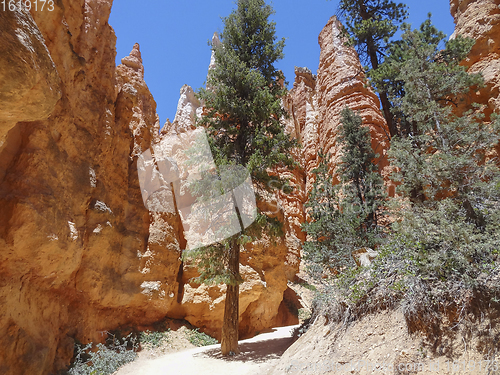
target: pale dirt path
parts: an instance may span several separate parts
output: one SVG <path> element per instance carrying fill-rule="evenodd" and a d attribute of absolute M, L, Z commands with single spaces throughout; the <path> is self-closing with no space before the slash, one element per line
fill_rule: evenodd
<path fill-rule="evenodd" d="M 237 356 L 226 359 L 220 355 L 220 344 L 186 350 L 179 352 L 164 355 L 155 359 L 140 359 L 121 368 L 113 375 L 242 375 L 254 375 L 265 374 L 270 365 L 276 363 L 283 353 L 293 342 L 292 332 L 298 325 L 285 327 L 275 328 L 272 332 L 261 334 L 253 338 L 239 341 L 239 346 L 241 353 Z"/>

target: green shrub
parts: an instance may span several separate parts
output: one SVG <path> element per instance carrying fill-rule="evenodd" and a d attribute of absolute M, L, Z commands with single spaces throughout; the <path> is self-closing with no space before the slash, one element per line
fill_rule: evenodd
<path fill-rule="evenodd" d="M 140 333 L 140 343 L 145 347 L 149 349 L 160 347 L 164 343 L 169 341 L 168 332 L 170 332 L 170 328 L 165 332 L 154 331 L 152 332 L 148 330 Z"/>
<path fill-rule="evenodd" d="M 315 286 L 304 281 L 298 284 L 305 288 L 314 292 L 318 291 L 317 290 L 316 286 Z"/>
<path fill-rule="evenodd" d="M 328 280 L 322 292 L 317 294 L 313 304 L 314 316 L 324 314 L 333 322 L 341 322 L 348 323 L 372 312 L 387 308 L 401 307 L 402 311 L 411 330 L 420 330 L 430 335 L 438 334 L 442 329 L 442 322 L 457 316 L 464 318 L 467 314 L 477 312 L 480 303 L 485 302 L 487 307 L 497 305 L 500 295 L 500 286 L 498 281 L 500 274 L 500 261 L 494 253 L 500 246 L 497 230 L 477 230 L 476 226 L 463 221 L 460 216 L 445 215 L 439 211 L 433 213 L 433 218 L 438 221 L 435 228 L 429 224 L 432 220 L 428 218 L 411 217 L 413 221 L 402 226 L 397 233 L 394 233 L 386 244 L 378 248 L 379 256 L 375 259 L 370 267 L 360 267 L 356 269 L 348 269 L 337 277 Z M 461 242 L 461 236 L 470 237 L 468 243 L 463 237 Z M 420 219 L 423 226 L 427 225 L 426 230 L 420 225 Z M 411 211 L 405 211 L 405 215 L 409 215 Z"/>
<path fill-rule="evenodd" d="M 198 328 L 188 331 L 187 336 L 190 343 L 198 347 L 216 344 L 219 342 L 216 339 L 202 332 L 200 332 Z"/>
<path fill-rule="evenodd" d="M 76 345 L 76 356 L 73 364 L 68 373 L 70 375 L 106 375 L 114 373 L 120 367 L 130 362 L 134 361 L 137 355 L 135 351 L 138 347 L 136 339 L 130 334 L 121 341 L 112 336 L 112 344 L 108 346 L 101 344 L 96 345 L 96 350 L 92 352 L 93 344 L 91 343 L 84 346 L 80 345 Z"/>
<path fill-rule="evenodd" d="M 299 320 L 305 321 L 306 320 L 311 318 L 311 312 L 307 309 L 303 308 L 299 308 L 298 311 L 298 316 Z"/>

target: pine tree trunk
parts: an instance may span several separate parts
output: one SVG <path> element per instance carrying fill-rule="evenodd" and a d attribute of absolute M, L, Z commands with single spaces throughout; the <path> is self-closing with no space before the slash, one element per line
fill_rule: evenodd
<path fill-rule="evenodd" d="M 398 132 L 395 124 L 393 118 L 391 111 L 391 105 L 388 99 L 386 92 L 382 92 L 378 94 L 382 105 L 383 114 L 388 126 L 390 135 L 391 138 L 395 136 Z M 379 65 L 376 49 L 373 46 L 373 41 L 370 37 L 367 46 L 368 53 L 372 67 L 372 69 L 378 69 Z"/>
<path fill-rule="evenodd" d="M 391 105 L 388 99 L 386 92 L 381 92 L 379 96 L 382 107 L 384 117 L 386 120 L 389 130 L 391 138 L 398 133 L 396 125 L 393 120 L 393 117 L 391 111 Z M 377 49 L 373 39 L 370 35 L 366 40 L 367 52 L 373 69 L 377 69 L 379 66 L 379 62 L 377 54 Z M 360 14 L 363 20 L 368 20 L 372 19 L 372 16 L 368 14 L 366 6 L 362 0 L 360 6 Z"/>
<path fill-rule="evenodd" d="M 239 308 L 239 284 L 237 280 L 239 280 L 239 246 L 235 238 L 231 243 L 231 247 L 229 257 L 229 270 L 235 277 L 236 281 L 234 285 L 227 285 L 223 324 L 222 328 L 221 349 L 223 355 L 239 354 L 238 343 Z"/>

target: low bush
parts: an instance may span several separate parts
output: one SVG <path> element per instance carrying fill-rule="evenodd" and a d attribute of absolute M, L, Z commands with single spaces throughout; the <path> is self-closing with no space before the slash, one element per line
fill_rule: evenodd
<path fill-rule="evenodd" d="M 170 328 L 164 332 L 154 331 L 152 332 L 148 330 L 140 333 L 140 337 L 139 335 L 141 345 L 148 349 L 152 349 L 160 347 L 163 344 L 169 341 L 168 333 L 170 332 Z"/>
<path fill-rule="evenodd" d="M 130 362 L 134 361 L 137 355 L 135 351 L 138 347 L 136 338 L 131 334 L 121 340 L 116 339 L 113 335 L 111 339 L 111 345 L 97 344 L 94 351 L 92 342 L 86 345 L 77 345 L 75 349 L 76 353 L 75 359 L 72 366 L 68 372 L 69 375 L 106 375 L 114 373 L 120 367 Z"/>
<path fill-rule="evenodd" d="M 219 342 L 214 338 L 202 332 L 200 332 L 198 328 L 197 328 L 189 331 L 188 330 L 187 336 L 190 343 L 198 347 L 211 345 L 216 344 Z"/>

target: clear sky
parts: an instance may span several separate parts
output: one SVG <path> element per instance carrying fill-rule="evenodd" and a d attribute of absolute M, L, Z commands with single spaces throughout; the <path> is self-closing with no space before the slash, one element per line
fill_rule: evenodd
<path fill-rule="evenodd" d="M 162 127 L 168 117 L 172 122 L 175 115 L 180 89 L 185 83 L 196 89 L 204 85 L 211 54 L 210 47 L 206 44 L 211 38 L 214 31 L 221 32 L 223 28 L 221 18 L 229 15 L 236 6 L 234 0 L 115 0 L 113 5 L 109 23 L 115 30 L 117 37 L 117 63 L 132 50 L 134 43 L 139 43 L 145 68 L 145 80 L 157 103 L 157 109 Z M 279 62 L 278 67 L 283 71 L 288 82 L 293 85 L 295 66 L 308 67 L 315 73 L 319 63 L 318 35 L 331 16 L 337 13 L 338 0 L 275 0 L 271 3 L 276 12 L 273 18 L 276 23 L 277 37 L 286 37 L 285 58 Z M 454 30 L 453 20 L 449 12 L 449 2 L 445 0 L 407 0 L 411 17 L 407 20 L 415 29 L 427 18 L 427 14 L 431 11 L 434 24 L 449 36 Z"/>

